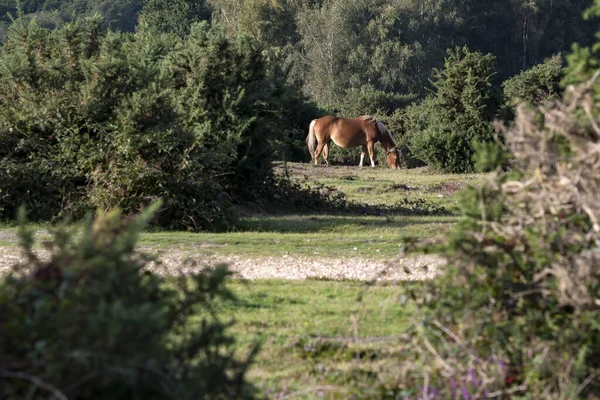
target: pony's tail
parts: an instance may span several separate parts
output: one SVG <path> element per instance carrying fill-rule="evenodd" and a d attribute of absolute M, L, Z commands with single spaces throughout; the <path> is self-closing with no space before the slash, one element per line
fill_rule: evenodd
<path fill-rule="evenodd" d="M 316 136 L 314 131 L 314 127 L 317 121 L 316 119 L 311 121 L 309 128 L 309 132 L 306 141 L 308 149 L 311 155 L 311 160 L 314 160 L 315 151 L 316 145 Z"/>

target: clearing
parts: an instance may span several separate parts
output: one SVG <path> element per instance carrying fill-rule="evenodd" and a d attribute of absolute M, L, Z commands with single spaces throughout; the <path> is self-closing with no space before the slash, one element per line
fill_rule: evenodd
<path fill-rule="evenodd" d="M 459 219 L 454 211 L 458 191 L 467 184 L 481 179 L 481 175 L 454 175 L 432 174 L 423 169 L 395 171 L 383 168 L 329 167 L 287 163 L 287 171 L 293 179 L 313 184 L 324 184 L 344 193 L 350 200 L 373 206 L 394 206 L 399 200 L 404 207 L 401 212 L 383 213 L 379 215 L 332 213 L 265 215 L 249 215 L 243 218 L 230 233 L 149 232 L 142 234 L 140 246 L 144 250 L 158 253 L 164 264 L 160 271 L 169 274 L 192 271 L 208 264 L 227 262 L 238 276 L 252 280 L 233 279 L 229 285 L 238 298 L 236 302 L 224 302 L 219 312 L 223 319 L 235 321 L 229 331 L 236 337 L 236 348 L 241 356 L 257 343 L 261 343 L 261 349 L 247 376 L 260 392 L 271 399 L 310 398 L 380 398 L 397 379 L 399 362 L 406 347 L 414 345 L 409 334 L 416 310 L 409 306 L 407 288 L 419 288 L 420 280 L 433 277 L 441 261 L 433 256 L 414 256 L 399 260 L 403 236 L 429 238 L 446 232 Z M 19 259 L 15 227 L 0 227 L 0 273 Z M 38 226 L 38 236 L 42 241 L 48 234 L 44 226 Z M 365 285 L 363 280 L 376 280 L 374 285 Z M 286 166 L 279 164 L 277 169 L 284 174 Z M 439 215 L 440 208 L 450 211 Z M 407 390 L 406 395 L 414 395 L 415 391 Z"/>
<path fill-rule="evenodd" d="M 446 232 L 458 219 L 454 211 L 458 191 L 468 183 L 480 179 L 480 174 L 453 175 L 428 173 L 426 168 L 406 170 L 392 170 L 382 167 L 364 168 L 341 166 L 317 166 L 299 163 L 277 164 L 278 173 L 288 173 L 292 179 L 310 184 L 323 184 L 345 194 L 348 200 L 367 205 L 372 212 L 265 215 L 250 215 L 242 218 L 229 233 L 149 232 L 143 234 L 140 243 L 142 249 L 159 254 L 165 265 L 164 273 L 173 273 L 180 270 L 189 271 L 207 265 L 228 263 L 239 277 L 250 279 L 268 278 L 287 279 L 305 279 L 309 278 L 367 280 L 375 279 L 416 280 L 431 278 L 442 261 L 432 256 L 410 256 L 400 259 L 403 237 L 429 238 Z M 4 227 L 0 232 L 0 271 L 8 269 L 19 258 L 15 227 Z M 372 213 L 379 206 L 390 207 L 400 204 L 399 211 Z M 42 240 L 48 233 L 41 226 L 37 231 Z"/>

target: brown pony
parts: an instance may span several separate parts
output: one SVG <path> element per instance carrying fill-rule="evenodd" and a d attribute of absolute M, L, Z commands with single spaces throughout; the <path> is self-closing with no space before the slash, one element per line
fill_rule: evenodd
<path fill-rule="evenodd" d="M 340 118 L 333 116 L 327 116 L 311 121 L 309 129 L 309 133 L 306 140 L 309 151 L 315 164 L 318 164 L 319 155 L 323 152 L 323 157 L 328 165 L 329 142 L 332 141 L 341 148 L 354 148 L 362 145 L 362 150 L 359 167 L 362 167 L 365 154 L 368 149 L 371 162 L 371 166 L 375 168 L 374 157 L 374 144 L 379 141 L 387 152 L 386 161 L 390 168 L 400 169 L 400 159 L 401 153 L 394 141 L 390 133 L 382 123 L 370 115 L 366 115 L 356 118 Z M 319 143 L 318 144 L 315 152 L 315 142 Z"/>

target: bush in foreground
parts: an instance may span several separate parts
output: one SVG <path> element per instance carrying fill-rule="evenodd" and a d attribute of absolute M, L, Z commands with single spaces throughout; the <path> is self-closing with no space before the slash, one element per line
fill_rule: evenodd
<path fill-rule="evenodd" d="M 49 261 L 42 261 L 32 252 L 33 234 L 22 227 L 20 237 L 26 261 L 11 275 L 0 280 L 0 399 L 41 399 L 62 398 L 85 399 L 160 399 L 245 398 L 251 394 L 251 387 L 246 384 L 244 374 L 250 362 L 237 359 L 232 350 L 233 338 L 226 333 L 227 325 L 219 320 L 212 311 L 217 298 L 231 298 L 223 283 L 229 272 L 222 268 L 168 281 L 148 269 L 151 258 L 134 250 L 139 232 L 153 216 L 155 206 L 126 223 L 117 212 L 100 215 L 94 220 L 87 219 L 79 236 L 67 228 L 58 228 L 47 245 L 50 255 Z"/>
<path fill-rule="evenodd" d="M 422 351 L 414 355 L 421 370 L 412 372 L 425 377 L 422 395 L 436 393 L 432 398 L 453 398 L 462 393 L 463 398 L 508 397 L 530 399 L 596 398 L 600 390 L 600 298 L 600 203 L 597 196 L 600 191 L 600 130 L 598 126 L 600 84 L 596 77 L 583 85 L 568 88 L 563 100 L 536 112 L 525 106 L 519 108 L 514 126 L 506 130 L 506 143 L 515 160 L 513 171 L 493 173 L 487 183 L 466 193 L 462 199 L 463 219 L 445 239 L 425 249 L 446 255 L 450 266 L 443 277 L 426 285 L 424 290 L 413 291 L 416 301 L 422 305 L 417 332 Z"/>

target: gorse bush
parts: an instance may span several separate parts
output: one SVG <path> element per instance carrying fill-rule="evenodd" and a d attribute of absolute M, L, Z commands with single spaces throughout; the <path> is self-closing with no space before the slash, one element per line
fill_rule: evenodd
<path fill-rule="evenodd" d="M 544 101 L 556 99 L 560 93 L 560 82 L 562 74 L 562 66 L 563 60 L 560 55 L 556 55 L 533 67 L 503 82 L 505 100 L 513 107 L 522 102 L 526 102 L 534 106 L 541 105 Z"/>
<path fill-rule="evenodd" d="M 474 162 L 475 144 L 493 141 L 493 130 L 492 121 L 496 116 L 500 103 L 500 96 L 490 83 L 494 73 L 493 66 L 495 59 L 491 54 L 483 55 L 478 52 L 471 52 L 467 47 L 449 50 L 443 70 L 436 71 L 432 82 L 436 91 L 416 106 L 405 119 L 406 135 L 410 137 L 410 151 L 411 155 L 442 171 L 455 173 L 470 172 L 474 171 Z"/>
<path fill-rule="evenodd" d="M 223 284 L 229 272 L 223 267 L 181 277 L 161 278 L 148 267 L 159 268 L 150 256 L 134 251 L 139 233 L 155 215 L 156 205 L 127 221 L 116 211 L 86 219 L 80 230 L 60 226 L 55 229 L 52 240 L 45 245 L 50 254 L 47 260 L 40 260 L 33 251 L 34 233 L 21 225 L 20 239 L 25 261 L 0 282 L 0 398 L 9 400 L 66 398 L 79 399 L 223 399 L 251 397 L 253 391 L 243 378 L 249 362 L 236 357 L 232 349 L 234 340 L 227 332 L 228 324 L 215 317 L 215 308 L 220 301 L 232 299 L 232 295 Z"/>
<path fill-rule="evenodd" d="M 217 228 L 227 224 L 233 216 L 229 205 L 260 197 L 264 179 L 271 175 L 271 161 L 277 146 L 288 145 L 306 123 L 303 113 L 289 118 L 288 106 L 305 102 L 298 90 L 288 88 L 283 77 L 269 66 L 260 46 L 253 39 L 228 39 L 222 30 L 203 24 L 192 25 L 189 35 L 181 37 L 169 34 L 158 34 L 142 23 L 136 35 L 101 31 L 99 18 L 86 18 L 51 31 L 18 19 L 12 26 L 0 60 L 0 183 L 3 190 L 0 202 L 4 218 L 12 218 L 22 203 L 31 211 L 31 219 L 44 219 L 65 215 L 82 216 L 87 209 L 120 207 L 126 214 L 135 212 L 157 198 L 164 198 L 163 209 L 157 220 L 161 226 L 192 229 Z"/>

